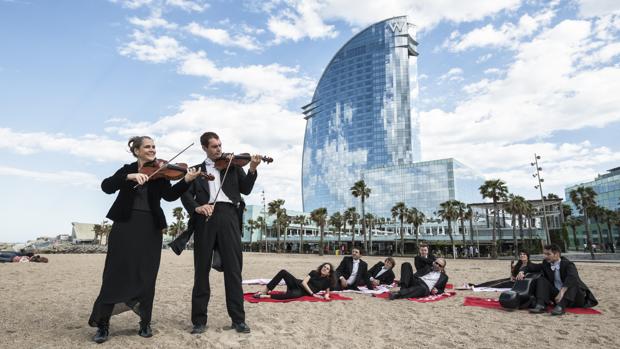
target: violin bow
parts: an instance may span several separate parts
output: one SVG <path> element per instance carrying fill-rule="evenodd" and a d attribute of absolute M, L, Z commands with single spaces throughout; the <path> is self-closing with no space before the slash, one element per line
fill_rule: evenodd
<path fill-rule="evenodd" d="M 158 168 L 150 175 L 148 176 L 147 181 L 154 175 L 164 168 L 165 166 L 176 158 L 188 149 L 196 143 L 192 142 L 191 144 L 186 147 L 169 160 L 165 163 L 165 165 Z M 140 184 L 136 184 L 133 188 L 133 189 L 137 188 Z"/>
<path fill-rule="evenodd" d="M 232 158 L 228 163 L 223 178 L 220 183 L 220 185 L 217 192 L 216 193 L 213 204 L 213 209 L 214 211 L 217 201 L 217 197 L 218 197 L 221 190 L 222 190 L 223 184 L 225 180 L 230 167 L 232 163 Z M 206 217 L 205 222 L 205 223 L 209 221 L 210 217 L 214 214 L 210 214 L 212 215 Z M 234 157 L 234 153 L 230 153 L 229 157 L 230 156 Z"/>

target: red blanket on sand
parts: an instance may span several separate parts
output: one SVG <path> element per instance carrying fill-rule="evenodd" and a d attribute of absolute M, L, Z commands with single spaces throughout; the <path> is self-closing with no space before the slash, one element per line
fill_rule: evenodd
<path fill-rule="evenodd" d="M 486 298 L 465 296 L 463 306 L 474 306 L 487 308 L 491 308 L 505 310 L 500 304 L 498 299 L 492 298 Z M 599 311 L 591 308 L 567 308 L 566 312 L 570 313 L 579 314 L 603 314 Z M 549 312 L 552 308 L 550 307 L 546 310 Z"/>
<path fill-rule="evenodd" d="M 299 301 L 312 302 L 330 302 L 323 299 L 316 298 L 312 296 L 305 296 L 291 299 L 279 300 L 268 298 L 253 298 L 253 293 L 244 293 L 244 300 L 251 303 L 267 302 L 276 303 L 299 302 Z M 338 300 L 352 300 L 352 298 L 342 296 L 338 294 L 332 293 L 331 292 L 330 297 L 331 301 Z M 279 291 L 272 291 L 271 294 L 284 293 Z"/>
<path fill-rule="evenodd" d="M 450 292 L 446 292 L 438 295 L 430 295 L 425 297 L 415 298 L 407 298 L 408 300 L 421 303 L 434 302 L 442 300 L 453 296 L 457 293 L 453 291 Z M 390 297 L 389 296 L 388 292 L 385 292 L 385 293 L 373 295 L 373 297 L 386 299 Z"/>

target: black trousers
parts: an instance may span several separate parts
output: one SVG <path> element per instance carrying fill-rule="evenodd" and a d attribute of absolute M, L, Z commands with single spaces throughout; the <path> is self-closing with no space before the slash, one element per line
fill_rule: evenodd
<path fill-rule="evenodd" d="M 398 293 L 399 298 L 411 298 L 422 297 L 430 295 L 430 291 L 428 287 L 424 281 L 414 275 L 413 268 L 411 264 L 406 262 L 401 265 L 400 289 Z"/>
<path fill-rule="evenodd" d="M 274 277 L 267 285 L 267 289 L 272 290 L 278 285 L 281 280 L 285 281 L 287 288 L 286 293 L 282 294 L 275 294 L 271 295 L 271 299 L 287 299 L 298 298 L 303 296 L 308 295 L 302 284 L 302 280 L 297 279 L 290 273 L 286 270 L 282 269 Z"/>
<path fill-rule="evenodd" d="M 217 203 L 212 216 L 205 225 L 203 217 L 198 217 L 194 238 L 194 259 L 195 277 L 192 298 L 191 320 L 194 325 L 206 324 L 208 316 L 208 304 L 210 297 L 210 290 L 209 275 L 214 246 L 217 246 L 222 259 L 227 309 L 228 315 L 234 323 L 245 322 L 242 281 L 242 262 L 241 235 L 237 210 L 232 204 Z"/>
<path fill-rule="evenodd" d="M 553 302 L 559 291 L 546 277 L 538 277 L 535 282 L 535 291 L 536 299 L 538 304 L 547 304 Z M 585 303 L 586 293 L 578 287 L 569 287 L 564 295 L 559 305 L 566 307 L 584 307 Z"/>

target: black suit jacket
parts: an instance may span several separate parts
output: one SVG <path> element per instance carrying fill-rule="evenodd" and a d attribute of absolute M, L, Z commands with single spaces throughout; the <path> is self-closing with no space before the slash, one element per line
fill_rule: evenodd
<path fill-rule="evenodd" d="M 239 226 L 242 227 L 242 217 L 245 205 L 240 194 L 250 195 L 257 177 L 257 172 L 246 174 L 244 170 L 240 167 L 232 164 L 222 186 L 222 190 L 238 209 L 239 219 Z M 181 200 L 183 205 L 190 215 L 190 222 L 188 222 L 188 228 L 193 227 L 198 228 L 204 224 L 205 217 L 195 212 L 196 208 L 209 202 L 210 197 L 208 180 L 201 176 L 191 183 L 188 190 L 182 195 Z M 206 170 L 204 163 L 200 165 L 195 165 L 200 167 L 202 171 Z M 223 180 L 225 169 L 220 172 L 220 178 Z"/>
<path fill-rule="evenodd" d="M 387 270 L 383 274 L 378 277 L 375 276 L 381 271 L 381 270 L 384 266 L 384 262 L 378 262 L 368 271 L 369 275 L 369 277 L 373 277 L 374 279 L 379 280 L 380 284 L 384 284 L 388 285 L 392 284 L 395 278 L 395 275 L 392 269 Z"/>
<path fill-rule="evenodd" d="M 103 180 L 101 186 L 103 191 L 108 194 L 112 194 L 119 190 L 118 195 L 106 216 L 110 220 L 123 222 L 129 220 L 135 196 L 134 186 L 138 183 L 126 179 L 127 174 L 138 173 L 138 163 L 135 162 L 130 164 L 126 164 L 113 175 Z M 148 180 L 147 192 L 148 203 L 156 225 L 159 229 L 163 229 L 167 227 L 166 219 L 160 204 L 162 198 L 168 201 L 173 201 L 177 199 L 188 189 L 189 185 L 184 179 L 180 180 L 172 187 L 169 180 L 163 179 Z"/>
<path fill-rule="evenodd" d="M 432 271 L 432 265 L 436 258 L 433 254 L 429 254 L 426 258 L 421 256 L 415 256 L 414 260 L 414 264 L 416 269 L 416 274 L 423 275 L 427 274 L 428 272 Z"/>
<path fill-rule="evenodd" d="M 370 282 L 368 271 L 368 267 L 366 262 L 360 259 L 356 279 L 354 285 L 358 286 L 361 285 L 366 285 L 370 289 L 374 288 Z M 336 270 L 338 274 L 338 278 L 341 276 L 347 279 L 350 277 L 353 269 L 353 256 L 345 256 Z"/>
<path fill-rule="evenodd" d="M 560 279 L 562 280 L 563 286 L 568 288 L 577 287 L 584 291 L 586 294 L 586 307 L 591 307 L 596 306 L 598 302 L 585 283 L 579 277 L 575 264 L 566 258 L 561 256 L 560 265 Z M 525 272 L 540 272 L 543 274 L 540 276 L 546 278 L 553 286 L 555 278 L 555 274 L 553 270 L 551 270 L 551 264 L 545 260 L 540 264 L 529 263 Z"/>
<path fill-rule="evenodd" d="M 443 294 L 448 281 L 448 277 L 446 273 L 441 273 L 439 278 L 437 282 L 434 287 L 435 288 L 437 289 L 437 294 Z M 418 272 L 414 273 L 414 277 L 420 278 L 423 276 L 427 274 L 427 273 L 422 274 Z M 432 288 L 431 290 L 428 291 L 432 291 Z"/>

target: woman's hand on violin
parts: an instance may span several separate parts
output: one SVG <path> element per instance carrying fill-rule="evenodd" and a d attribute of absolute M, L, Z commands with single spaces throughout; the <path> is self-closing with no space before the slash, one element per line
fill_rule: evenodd
<path fill-rule="evenodd" d="M 202 215 L 207 216 L 211 216 L 213 212 L 213 205 L 211 204 L 207 204 L 200 206 L 196 207 L 195 212 Z"/>
<path fill-rule="evenodd" d="M 261 163 L 262 159 L 261 155 L 255 154 L 251 156 L 250 168 L 248 169 L 252 172 L 255 172 L 258 165 Z"/>
<path fill-rule="evenodd" d="M 137 182 L 140 185 L 142 185 L 148 181 L 149 177 L 148 175 L 141 173 L 132 173 L 127 175 L 126 179 L 129 180 Z"/>
<path fill-rule="evenodd" d="M 185 182 L 189 183 L 195 179 L 201 174 L 201 171 L 202 170 L 191 167 L 189 168 L 188 168 L 187 172 L 184 177 Z"/>

